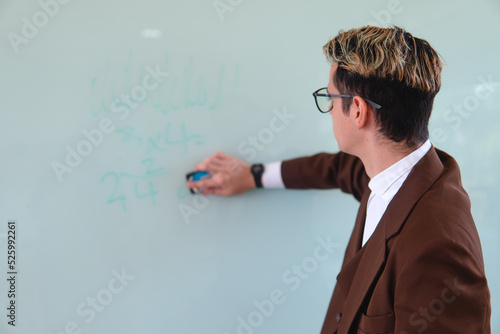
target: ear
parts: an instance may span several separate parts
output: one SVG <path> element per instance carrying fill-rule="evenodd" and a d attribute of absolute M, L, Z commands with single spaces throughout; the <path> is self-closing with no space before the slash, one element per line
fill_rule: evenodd
<path fill-rule="evenodd" d="M 355 110 L 352 110 L 354 119 L 355 125 L 358 130 L 362 128 L 367 124 L 368 118 L 368 114 L 370 110 L 366 101 L 360 97 L 358 96 L 357 96 L 353 98 L 353 102 L 352 104 L 354 108 L 353 109 Z"/>

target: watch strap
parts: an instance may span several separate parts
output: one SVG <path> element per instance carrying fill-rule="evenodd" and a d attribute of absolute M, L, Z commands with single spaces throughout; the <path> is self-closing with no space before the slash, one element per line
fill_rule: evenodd
<path fill-rule="evenodd" d="M 262 164 L 253 164 L 251 167 L 251 172 L 254 178 L 255 184 L 257 188 L 263 188 L 262 180 L 262 176 L 264 171 L 264 165 Z"/>

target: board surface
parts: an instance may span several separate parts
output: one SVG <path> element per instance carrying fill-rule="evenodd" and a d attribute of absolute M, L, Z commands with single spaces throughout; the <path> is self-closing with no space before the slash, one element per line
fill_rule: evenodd
<path fill-rule="evenodd" d="M 5 333 L 231 333 L 319 333 L 357 211 L 357 201 L 338 191 L 301 191 L 261 190 L 230 198 L 192 196 L 185 186 L 185 174 L 205 157 L 219 150 L 252 162 L 271 162 L 324 151 L 337 151 L 330 118 L 317 112 L 311 92 L 327 84 L 329 69 L 321 47 L 341 30 L 364 25 L 401 25 L 414 35 L 428 40 L 446 61 L 441 92 L 437 96 L 430 124 L 431 142 L 455 157 L 461 166 L 463 183 L 471 198 L 473 214 L 479 230 L 492 297 L 492 330 L 500 330 L 499 221 L 498 217 L 500 146 L 500 68 L 498 64 L 500 32 L 500 4 L 496 1 L 328 1 L 242 1 L 238 0 L 112 1 L 25 0 L 20 2 L 0 1 L 0 132 L 2 137 L 0 171 L 0 277 L 1 331 Z M 14 230 L 16 263 L 7 257 Z M 9 322 L 11 300 L 15 303 L 15 328 Z M 16 297 L 9 297 L 13 281 Z"/>

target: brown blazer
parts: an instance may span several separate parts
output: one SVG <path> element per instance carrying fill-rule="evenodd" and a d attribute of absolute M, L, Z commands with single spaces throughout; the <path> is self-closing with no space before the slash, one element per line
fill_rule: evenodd
<path fill-rule="evenodd" d="M 372 333 L 382 334 L 387 333 L 405 334 L 414 333 L 490 333 L 490 295 L 485 274 L 480 240 L 470 210 L 470 200 L 462 186 L 459 168 L 455 160 L 447 154 L 432 147 L 413 169 L 404 183 L 389 205 L 370 239 L 361 247 L 367 203 L 370 192 L 368 185 L 369 179 L 360 160 L 346 153 L 316 155 L 282 162 L 282 175 L 286 188 L 304 189 L 309 188 L 338 188 L 353 195 L 360 203 L 358 214 L 322 329 L 321 334 Z"/>

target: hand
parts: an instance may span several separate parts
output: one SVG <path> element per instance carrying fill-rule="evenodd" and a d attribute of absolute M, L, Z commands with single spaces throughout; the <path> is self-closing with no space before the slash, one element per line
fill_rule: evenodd
<path fill-rule="evenodd" d="M 229 196 L 241 194 L 256 187 L 254 179 L 251 173 L 251 166 L 242 160 L 225 154 L 221 152 L 217 152 L 212 156 L 205 158 L 201 163 L 196 165 L 194 171 L 207 171 L 212 174 L 212 178 L 194 182 L 188 182 L 187 187 L 194 188 L 203 189 L 203 194 L 212 194 L 224 196 Z"/>

